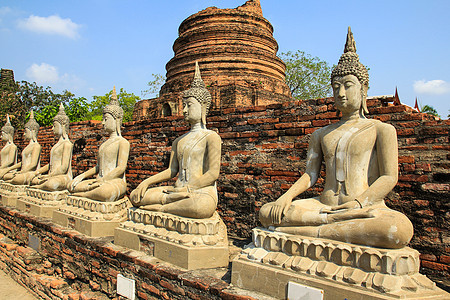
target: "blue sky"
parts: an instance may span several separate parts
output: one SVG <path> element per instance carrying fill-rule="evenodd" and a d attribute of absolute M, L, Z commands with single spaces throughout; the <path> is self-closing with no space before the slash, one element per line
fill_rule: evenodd
<path fill-rule="evenodd" d="M 0 0 L 0 68 L 14 69 L 16 80 L 36 81 L 39 85 L 50 86 L 58 93 L 65 89 L 91 100 L 92 95 L 103 95 L 115 86 L 140 96 L 153 74 L 165 74 L 165 65 L 173 56 L 172 44 L 177 37 L 178 27 L 185 18 L 207 7 L 233 8 L 243 4 L 246 0 L 177 0 L 167 1 L 145 0 L 67 0 L 63 1 L 35 0 L 10 1 Z M 416 96 L 422 105 L 429 104 L 436 108 L 441 116 L 446 118 L 450 108 L 450 17 L 450 1 L 444 0 L 417 1 L 413 0 L 337 1 L 261 0 L 264 17 L 274 25 L 274 35 L 279 45 L 280 52 L 302 50 L 331 64 L 336 64 L 342 52 L 345 41 L 347 26 L 351 26 L 362 63 L 370 67 L 370 85 L 369 96 L 393 94 L 397 85 L 400 101 L 413 107 Z"/>

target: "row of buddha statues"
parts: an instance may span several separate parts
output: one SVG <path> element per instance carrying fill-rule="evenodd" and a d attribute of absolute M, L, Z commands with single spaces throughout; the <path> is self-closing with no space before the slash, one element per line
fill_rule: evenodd
<path fill-rule="evenodd" d="M 413 226 L 406 216 L 387 207 L 383 199 L 396 186 L 398 174 L 398 155 L 396 131 L 393 126 L 364 116 L 368 113 L 366 103 L 369 80 L 367 68 L 360 63 L 352 33 L 349 28 L 344 53 L 332 72 L 331 81 L 335 107 L 342 115 L 339 121 L 315 131 L 310 138 L 305 171 L 302 176 L 278 200 L 263 205 L 258 215 L 266 236 L 275 235 L 332 241 L 369 248 L 398 250 L 406 248 L 413 234 Z M 221 246 L 227 248 L 226 229 L 216 211 L 218 203 L 217 183 L 221 162 L 221 138 L 215 131 L 206 129 L 206 119 L 212 98 L 201 78 L 199 67 L 196 62 L 194 78 L 190 89 L 184 92 L 182 101 L 184 117 L 191 130 L 174 140 L 167 169 L 142 181 L 131 193 L 126 205 L 120 208 L 127 210 L 127 217 L 121 226 L 122 233 L 144 235 L 156 237 L 164 230 L 166 239 L 188 245 Z M 73 178 L 71 165 L 73 144 L 68 138 L 69 120 L 62 105 L 54 119 L 53 130 L 58 141 L 50 151 L 50 164 L 40 168 L 41 147 L 36 139 L 39 127 L 31 112 L 30 120 L 26 123 L 24 137 L 30 141 L 22 152 L 22 161 L 17 164 L 17 148 L 13 142 L 14 129 L 8 119 L 2 130 L 2 139 L 6 144 L 1 151 L 0 180 L 15 185 L 28 185 L 33 188 L 51 192 L 66 191 L 75 211 L 88 210 L 97 215 L 113 209 L 109 205 L 126 198 L 126 168 L 131 145 L 121 134 L 123 111 L 119 104 L 114 90 L 109 103 L 103 110 L 103 126 L 109 138 L 99 147 L 96 166 Z M 317 182 L 323 161 L 327 170 L 323 192 L 317 198 L 295 199 Z M 176 177 L 174 186 L 157 185 Z M 269 246 L 259 245 L 254 236 L 254 246 L 270 251 Z M 116 236 L 118 240 L 127 240 L 129 235 Z M 228 264 L 228 251 L 223 263 Z"/>

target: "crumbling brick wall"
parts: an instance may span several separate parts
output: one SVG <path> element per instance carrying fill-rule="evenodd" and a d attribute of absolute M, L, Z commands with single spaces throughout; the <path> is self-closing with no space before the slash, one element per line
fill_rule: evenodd
<path fill-rule="evenodd" d="M 305 169 L 307 148 L 310 134 L 320 128 L 338 120 L 330 98 L 288 102 L 282 104 L 224 109 L 211 111 L 208 120 L 208 127 L 219 132 L 223 140 L 221 173 L 218 184 L 219 194 L 219 212 L 227 225 L 229 236 L 245 239 L 250 237 L 252 227 L 258 226 L 258 211 L 264 203 L 275 200 L 297 180 Z M 417 112 L 405 105 L 396 106 L 383 104 L 380 100 L 368 100 L 369 116 L 394 125 L 397 130 L 399 147 L 399 181 L 393 192 L 388 196 L 387 205 L 406 214 L 414 224 L 415 234 L 410 245 L 421 252 L 423 272 L 443 278 L 448 277 L 450 264 L 449 207 L 450 185 L 449 120 L 436 120 L 431 116 Z M 175 138 L 188 131 L 189 127 L 179 115 L 161 119 L 145 119 L 123 124 L 123 136 L 131 142 L 131 151 L 127 170 L 128 194 L 144 179 L 167 168 L 171 144 Z M 71 140 L 75 143 L 72 164 L 75 176 L 95 165 L 98 147 L 106 138 L 102 132 L 101 122 L 95 121 L 85 121 L 71 124 Z M 40 129 L 38 140 L 43 146 L 42 164 L 47 163 L 50 149 L 55 142 L 51 127 Z M 318 184 L 304 193 L 302 197 L 317 196 L 322 188 L 323 178 L 319 178 Z M 23 134 L 19 131 L 16 135 L 16 142 L 22 150 L 24 146 Z"/>

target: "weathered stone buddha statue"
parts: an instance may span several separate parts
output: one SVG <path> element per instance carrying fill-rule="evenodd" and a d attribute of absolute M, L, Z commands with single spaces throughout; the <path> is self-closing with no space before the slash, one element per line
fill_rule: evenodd
<path fill-rule="evenodd" d="M 31 185 L 35 188 L 47 191 L 58 191 L 65 190 L 69 182 L 72 178 L 72 171 L 71 164 L 73 144 L 69 139 L 68 134 L 70 121 L 64 110 L 63 106 L 61 103 L 58 114 L 54 117 L 53 126 L 53 131 L 58 140 L 56 144 L 52 148 L 50 152 L 50 162 L 35 172 L 35 176 L 32 180 Z"/>
<path fill-rule="evenodd" d="M 35 176 L 31 181 L 31 185 L 25 188 L 24 195 L 17 200 L 16 206 L 19 210 L 27 212 L 39 217 L 47 217 L 51 218 L 54 210 L 58 208 L 63 204 L 67 197 L 68 192 L 66 188 L 68 183 L 72 178 L 72 170 L 71 165 L 73 144 L 69 141 L 68 134 L 70 121 L 64 110 L 62 103 L 58 113 L 54 118 L 53 123 L 53 130 L 58 141 L 52 148 L 50 152 L 50 163 L 40 168 L 34 172 Z"/>
<path fill-rule="evenodd" d="M 396 130 L 393 126 L 379 121 L 365 118 L 364 114 L 367 113 L 366 100 L 369 78 L 367 70 L 359 61 L 352 33 L 349 31 L 345 50 L 331 76 L 331 81 L 336 109 L 343 114 L 340 121 L 315 131 L 311 137 L 307 157 L 307 164 L 305 172 L 300 178 L 287 192 L 274 202 L 264 205 L 260 211 L 260 221 L 266 227 L 272 227 L 277 231 L 314 237 L 318 237 L 383 248 L 403 248 L 413 236 L 413 227 L 407 217 L 401 213 L 387 208 L 383 198 L 396 186 L 398 174 L 398 154 Z M 324 189 L 320 197 L 298 200 L 293 199 L 317 182 L 323 160 L 325 162 L 326 176 Z"/>
<path fill-rule="evenodd" d="M 110 202 L 116 201 L 124 196 L 126 191 L 126 183 L 125 174 L 130 148 L 130 144 L 121 134 L 121 129 L 123 114 L 123 110 L 119 105 L 115 89 L 114 87 L 110 102 L 104 109 L 102 123 L 106 132 L 110 137 L 100 146 L 96 166 L 79 175 L 69 182 L 68 187 L 69 192 L 73 195 L 99 201 Z M 95 175 L 95 179 L 87 179 Z"/>
<path fill-rule="evenodd" d="M 289 190 L 274 202 L 265 204 L 260 211 L 260 220 L 265 228 L 254 228 L 252 242 L 233 261 L 231 282 L 238 287 L 259 291 L 277 298 L 288 299 L 290 291 L 296 289 L 296 282 L 318 290 L 308 292 L 324 299 L 390 299 L 407 298 L 436 299 L 445 295 L 429 279 L 419 273 L 419 252 L 406 246 L 413 236 L 413 226 L 406 216 L 387 207 L 383 199 L 397 184 L 398 156 L 396 131 L 394 127 L 376 120 L 367 119 L 364 115 L 367 111 L 366 100 L 369 78 L 367 70 L 359 61 L 353 36 L 349 27 L 345 49 L 331 76 L 331 80 L 336 108 L 342 115 L 340 121 L 315 131 L 310 139 L 305 172 Z M 325 162 L 326 174 L 324 189 L 319 197 L 293 200 L 317 182 L 322 163 Z"/>
<path fill-rule="evenodd" d="M 198 64 L 196 64 L 196 71 L 194 80 L 190 89 L 184 92 L 183 99 L 183 112 L 185 119 L 191 126 L 191 130 L 174 141 L 172 147 L 168 169 L 145 180 L 132 192 L 130 197 L 133 205 L 142 209 L 164 212 L 184 217 L 204 219 L 211 217 L 216 210 L 218 199 L 216 185 L 216 181 L 219 175 L 221 151 L 221 138 L 216 132 L 206 129 L 206 118 L 211 102 L 211 96 L 201 79 Z M 174 186 L 148 187 L 150 186 L 174 178 L 178 173 L 178 178 Z"/>
<path fill-rule="evenodd" d="M 15 185 L 29 185 L 31 180 L 34 176 L 36 171 L 40 165 L 40 161 L 41 147 L 37 140 L 37 136 L 39 129 L 39 125 L 34 118 L 34 112 L 31 110 L 30 119 L 25 125 L 24 137 L 29 140 L 29 144 L 26 146 L 22 152 L 22 161 L 13 165 L 8 168 L 8 172 L 3 177 L 4 180 L 9 182 Z"/>
<path fill-rule="evenodd" d="M 8 172 L 8 168 L 17 163 L 17 147 L 14 143 L 13 139 L 14 133 L 14 128 L 10 122 L 9 115 L 7 115 L 7 120 L 5 124 L 1 129 L 2 133 L 2 139 L 6 144 L 2 149 L 0 153 L 1 160 L 0 171 L 0 179 L 2 179 L 4 175 Z"/>
<path fill-rule="evenodd" d="M 129 200 L 125 195 L 127 185 L 125 177 L 125 173 L 131 144 L 121 135 L 121 129 L 123 114 L 123 109 L 119 106 L 116 91 L 114 87 L 109 104 L 103 109 L 103 126 L 109 137 L 99 148 L 96 166 L 79 175 L 68 183 L 67 188 L 70 193 L 67 197 L 67 201 L 53 212 L 53 221 L 60 225 L 72 228 L 91 237 L 101 237 L 114 235 L 114 230 L 127 216 L 127 211 L 131 204 Z"/>
<path fill-rule="evenodd" d="M 146 252 L 156 257 L 186 269 L 194 269 L 223 267 L 228 265 L 228 247 L 226 227 L 216 211 L 218 200 L 216 181 L 219 175 L 221 151 L 221 138 L 216 132 L 206 129 L 206 118 L 211 102 L 211 96 L 201 78 L 199 67 L 196 62 L 194 79 L 190 88 L 183 95 L 183 112 L 185 119 L 191 126 L 190 131 L 175 140 L 172 145 L 168 169 L 146 179 L 131 193 L 130 200 L 135 207 L 128 210 L 128 221 L 122 223 L 116 228 L 114 242 L 118 245 Z M 164 186 L 154 187 L 154 185 L 171 179 L 178 175 L 174 186 Z"/>

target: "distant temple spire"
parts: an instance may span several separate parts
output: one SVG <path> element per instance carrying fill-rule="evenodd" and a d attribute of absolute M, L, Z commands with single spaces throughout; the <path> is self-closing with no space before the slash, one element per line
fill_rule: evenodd
<path fill-rule="evenodd" d="M 401 104 L 398 94 L 397 88 L 396 86 L 394 99 L 393 103 L 395 106 L 400 105 L 401 105 Z"/>
<path fill-rule="evenodd" d="M 415 109 L 419 112 L 421 112 L 420 107 L 419 109 L 418 100 L 416 96 L 414 108 Z"/>

